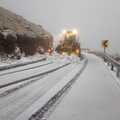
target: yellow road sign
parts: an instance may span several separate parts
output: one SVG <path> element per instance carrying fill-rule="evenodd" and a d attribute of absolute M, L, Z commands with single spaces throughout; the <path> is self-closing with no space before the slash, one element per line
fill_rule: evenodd
<path fill-rule="evenodd" d="M 108 48 L 108 40 L 102 40 L 102 47 L 106 48 L 107 46 Z"/>

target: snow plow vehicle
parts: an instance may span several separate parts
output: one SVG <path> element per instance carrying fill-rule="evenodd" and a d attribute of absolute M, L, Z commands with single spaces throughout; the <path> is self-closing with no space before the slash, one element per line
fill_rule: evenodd
<path fill-rule="evenodd" d="M 79 39 L 78 41 L 76 34 L 77 36 L 77 31 L 75 30 L 72 30 L 68 31 L 63 31 L 63 37 L 61 41 L 60 39 L 60 43 L 56 48 L 57 53 L 62 54 L 64 52 L 68 53 L 68 55 L 72 54 L 73 53 L 80 57 L 81 55 L 81 51 L 80 44 Z"/>

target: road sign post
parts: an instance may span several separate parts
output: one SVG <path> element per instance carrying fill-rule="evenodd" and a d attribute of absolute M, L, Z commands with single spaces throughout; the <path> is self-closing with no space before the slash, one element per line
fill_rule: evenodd
<path fill-rule="evenodd" d="M 102 46 L 104 49 L 104 54 L 106 51 L 106 47 L 108 47 L 108 40 L 102 40 Z"/>
<path fill-rule="evenodd" d="M 102 46 L 104 49 L 104 53 L 106 53 L 106 47 L 108 47 L 108 40 L 102 40 Z M 106 61 L 106 59 L 104 58 L 105 63 Z"/>
<path fill-rule="evenodd" d="M 106 47 L 104 47 L 104 54 L 106 51 Z"/>

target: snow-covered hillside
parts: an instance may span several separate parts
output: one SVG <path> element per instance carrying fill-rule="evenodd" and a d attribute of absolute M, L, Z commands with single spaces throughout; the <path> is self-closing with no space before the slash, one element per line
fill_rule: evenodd
<path fill-rule="evenodd" d="M 14 13 L 8 10 L 1 7 L 0 8 L 0 52 L 4 52 L 8 54 L 9 54 L 14 52 L 16 47 L 20 47 L 19 48 L 21 52 L 26 54 L 27 55 L 33 55 L 37 50 L 40 47 L 44 48 L 45 51 L 53 41 L 53 38 L 51 34 L 47 31 L 40 25 L 37 25 L 25 19 L 21 16 L 17 15 Z"/>

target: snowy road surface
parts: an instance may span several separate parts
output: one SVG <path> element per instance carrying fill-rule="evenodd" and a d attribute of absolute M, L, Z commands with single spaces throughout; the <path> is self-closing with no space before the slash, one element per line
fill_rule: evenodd
<path fill-rule="evenodd" d="M 1 76 L 0 77 L 0 85 L 3 85 L 8 83 L 8 81 L 11 82 L 19 80 L 27 77 L 30 76 L 44 72 L 53 68 L 53 69 L 60 66 L 64 65 L 64 63 L 57 64 L 55 63 L 51 63 L 53 64 L 44 65 L 46 66 L 38 67 L 33 69 L 29 69 L 25 71 L 16 72 L 14 73 Z M 16 69 L 18 69 L 17 67 Z M 25 67 L 26 69 L 26 66 Z"/>
<path fill-rule="evenodd" d="M 90 55 L 86 54 L 86 55 L 88 59 L 88 64 L 86 68 L 79 78 L 73 86 L 72 88 L 60 103 L 55 110 L 51 112 L 51 116 L 50 113 L 48 117 L 47 114 L 44 118 L 46 117 L 46 120 L 120 120 L 120 87 L 118 86 L 108 70 L 102 61 L 98 58 L 92 55 Z"/>
<path fill-rule="evenodd" d="M 82 73 L 77 79 L 76 81 L 70 89 L 70 90 L 65 92 L 61 98 L 46 112 L 42 119 L 43 120 L 120 120 L 120 87 L 116 83 L 112 76 L 101 59 L 98 58 L 93 55 L 85 54 L 88 60 L 88 64 Z M 78 71 L 80 71 L 85 62 L 82 61 L 77 63 L 72 63 L 65 67 L 44 76 L 36 78 L 35 77 L 36 81 L 12 92 L 6 96 L 0 97 L 0 120 L 26 120 L 44 105 L 46 100 L 51 98 L 51 95 L 56 93 L 59 89 L 77 74 Z M 24 71 L 19 72 L 0 76 L 0 84 L 4 84 L 8 82 L 15 81 L 17 77 L 17 79 L 28 76 L 44 71 L 66 64 L 66 62 L 60 62 L 61 58 L 59 62 L 54 62 L 51 64 L 46 65 L 39 68 L 31 69 Z M 22 83 L 17 84 L 7 87 L 0 89 L 1 93 L 6 89 L 8 90 L 17 86 Z M 37 63 L 29 66 L 27 68 L 35 66 L 39 64 Z M 50 61 L 46 62 L 40 63 L 41 65 Z M 11 72 L 14 70 L 9 70 L 7 71 Z M 20 69 L 27 69 L 23 67 Z M 20 70 L 17 67 L 16 70 Z M 35 118 L 31 120 L 36 120 Z M 24 82 L 25 84 L 27 81 Z"/>
<path fill-rule="evenodd" d="M 31 84 L 22 88 L 23 89 L 19 89 L 13 92 L 12 93 L 0 98 L 0 120 L 14 120 L 22 113 L 39 99 L 51 88 L 67 75 L 79 65 L 76 63 L 72 63 L 74 64 L 71 64 L 52 73 L 45 76 L 36 78 L 37 80 L 38 81 L 34 82 Z M 4 79 L 6 83 L 7 82 L 15 80 L 19 78 L 21 73 L 21 76 L 26 76 L 33 74 L 37 74 L 35 73 L 45 71 L 65 64 L 67 63 L 61 63 L 57 62 L 59 63 L 53 63 L 46 66 L 41 67 L 39 68 L 31 69 L 27 71 L 21 72 L 19 74 L 19 72 L 11 74 L 5 75 L 6 76 L 1 76 L 1 83 L 3 84 L 4 80 L 3 82 Z M 14 87 L 14 86 L 15 85 L 11 86 Z M 2 89 L 4 89 L 3 87 Z M 15 76 L 12 76 L 13 75 Z M 15 86 L 16 88 L 16 85 Z"/>

